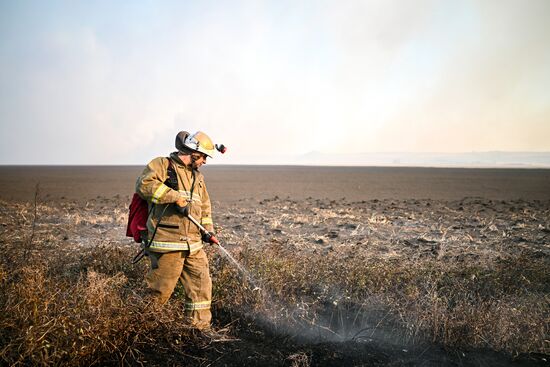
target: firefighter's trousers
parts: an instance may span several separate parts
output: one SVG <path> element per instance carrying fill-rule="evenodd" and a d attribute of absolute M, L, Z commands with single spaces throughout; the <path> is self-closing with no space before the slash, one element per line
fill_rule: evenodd
<path fill-rule="evenodd" d="M 146 277 L 146 281 L 150 292 L 158 303 L 163 304 L 168 301 L 177 284 L 179 279 L 182 283 L 185 293 L 185 313 L 191 320 L 193 326 L 199 329 L 209 329 L 211 321 L 211 314 L 210 307 L 211 303 L 212 283 L 209 271 L 208 260 L 203 248 L 192 253 L 185 251 L 162 253 L 149 252 L 151 267 Z"/>

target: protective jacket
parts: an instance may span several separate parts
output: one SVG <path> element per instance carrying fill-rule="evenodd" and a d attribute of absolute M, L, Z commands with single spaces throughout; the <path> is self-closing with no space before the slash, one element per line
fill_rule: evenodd
<path fill-rule="evenodd" d="M 188 251 L 192 253 L 201 249 L 203 245 L 198 227 L 176 210 L 176 202 L 180 196 L 187 200 L 190 214 L 196 219 L 209 231 L 213 231 L 213 223 L 211 213 L 211 204 L 202 173 L 187 166 L 179 159 L 176 153 L 172 153 L 169 158 L 165 157 L 159 157 L 152 160 L 146 167 L 143 172 L 138 178 L 136 184 L 136 191 L 141 197 L 149 202 L 150 214 L 147 221 L 147 226 L 150 244 L 149 251 L 162 253 L 176 251 Z M 168 169 L 170 160 L 177 177 L 177 190 L 169 187 L 166 183 L 168 178 Z"/>

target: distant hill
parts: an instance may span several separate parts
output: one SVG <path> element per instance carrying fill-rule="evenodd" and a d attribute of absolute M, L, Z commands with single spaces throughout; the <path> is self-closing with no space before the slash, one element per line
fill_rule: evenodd
<path fill-rule="evenodd" d="M 492 151 L 490 152 L 446 153 L 408 153 L 400 152 L 382 153 L 378 152 L 372 153 L 346 154 L 333 154 L 321 152 L 312 152 L 296 157 L 296 163 L 306 165 L 332 165 L 355 166 L 422 166 L 445 167 L 508 167 L 541 168 L 550 168 L 550 152 L 508 152 Z"/>

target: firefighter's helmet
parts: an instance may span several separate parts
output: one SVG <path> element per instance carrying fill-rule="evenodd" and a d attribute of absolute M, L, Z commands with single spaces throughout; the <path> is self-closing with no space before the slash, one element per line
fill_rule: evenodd
<path fill-rule="evenodd" d="M 199 152 L 204 154 L 208 156 L 208 157 L 212 157 L 213 153 L 214 153 L 215 147 L 212 141 L 209 136 L 203 132 L 199 131 L 191 135 L 187 136 L 184 142 L 184 146 L 185 146 L 195 152 Z"/>

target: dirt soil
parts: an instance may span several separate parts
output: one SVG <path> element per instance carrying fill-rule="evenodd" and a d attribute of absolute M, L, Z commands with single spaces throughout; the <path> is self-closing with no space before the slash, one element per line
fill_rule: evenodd
<path fill-rule="evenodd" d="M 368 261 L 439 262 L 445 264 L 479 264 L 485 268 L 502 260 L 525 255 L 550 263 L 550 170 L 464 170 L 400 169 L 342 170 L 326 168 L 301 170 L 294 168 L 258 168 L 213 167 L 205 173 L 213 202 L 214 218 L 219 238 L 230 253 L 240 260 L 243 252 L 276 247 L 296 258 L 327 256 L 343 260 L 359 257 Z M 328 320 L 326 324 L 313 326 L 309 335 L 302 329 L 285 329 L 285 323 L 273 318 L 258 319 L 256 314 L 235 314 L 218 308 L 214 316 L 218 328 L 230 326 L 231 341 L 213 342 L 206 348 L 192 349 L 196 365 L 231 366 L 332 366 L 336 365 L 421 366 L 529 366 L 548 365 L 548 355 L 537 353 L 511 355 L 486 348 L 447 348 L 436 340 L 427 340 L 421 337 L 407 338 L 396 332 L 389 334 L 382 325 L 376 333 L 361 334 L 357 329 L 341 330 Z M 70 252 L 84 246 L 108 245 L 124 249 L 137 247 L 124 236 L 129 202 L 134 180 L 139 171 L 131 167 L 116 171 L 112 168 L 39 168 L 35 170 L 3 167 L 0 197 L 0 244 L 20 240 L 30 234 L 32 224 L 36 242 L 46 247 L 61 244 Z M 181 365 L 169 351 L 152 351 L 148 357 L 150 365 Z M 36 222 L 26 217 L 27 209 L 33 205 L 36 183 L 38 187 Z M 213 247 L 208 249 L 212 266 L 227 260 Z M 251 269 L 249 281 L 263 282 L 262 276 Z M 343 302 L 336 293 L 333 303 Z"/>

